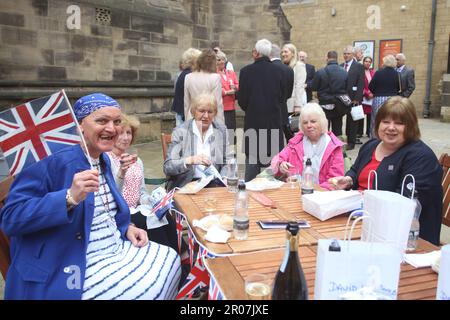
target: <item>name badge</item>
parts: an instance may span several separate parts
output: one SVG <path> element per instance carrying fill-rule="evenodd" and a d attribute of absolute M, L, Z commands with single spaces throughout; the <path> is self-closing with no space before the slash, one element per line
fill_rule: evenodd
<path fill-rule="evenodd" d="M 352 89 L 353 91 L 357 91 L 357 86 L 353 86 Z"/>

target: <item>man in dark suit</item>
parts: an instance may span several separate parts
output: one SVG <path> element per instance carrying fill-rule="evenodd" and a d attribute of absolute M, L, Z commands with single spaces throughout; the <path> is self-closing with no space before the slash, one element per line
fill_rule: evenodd
<path fill-rule="evenodd" d="M 354 106 L 361 104 L 363 98 L 364 80 L 365 75 L 364 72 L 364 68 L 362 64 L 358 63 L 354 57 L 354 49 L 351 45 L 344 48 L 343 56 L 344 58 L 344 63 L 340 65 L 342 66 L 348 75 L 347 82 L 347 93 Z M 346 122 L 347 150 L 351 150 L 354 149 L 356 143 L 361 144 L 359 140 L 356 136 L 358 130 L 358 126 L 363 124 L 363 120 L 357 121 L 353 121 L 350 112 L 348 112 Z"/>
<path fill-rule="evenodd" d="M 401 82 L 401 96 L 409 98 L 415 89 L 415 76 L 414 71 L 412 68 L 408 68 L 405 64 L 406 58 L 404 54 L 400 53 L 396 55 L 397 65 L 397 70 L 400 74 Z"/>
<path fill-rule="evenodd" d="M 307 53 L 303 51 L 300 51 L 298 55 L 299 60 L 305 63 L 305 64 L 307 75 L 305 85 L 306 83 L 306 88 L 305 88 L 307 95 L 307 102 L 310 102 L 312 99 L 312 92 L 313 92 L 311 88 L 312 83 L 315 73 L 315 67 L 312 65 L 307 63 Z"/>
<path fill-rule="evenodd" d="M 282 128 L 287 143 L 294 135 L 289 124 L 287 104 L 287 99 L 291 97 L 293 89 L 294 81 L 294 73 L 293 69 L 284 64 L 281 60 L 280 55 L 281 50 L 279 46 L 272 43 L 270 58 L 272 63 L 278 67 L 283 76 L 282 78 L 284 91 L 283 92 L 283 102 L 281 106 L 281 120 Z"/>
<path fill-rule="evenodd" d="M 260 172 L 262 168 L 269 166 L 272 157 L 281 151 L 284 146 L 284 140 L 282 132 L 281 107 L 284 95 L 283 76 L 278 67 L 270 61 L 271 43 L 268 39 L 262 39 L 257 41 L 252 52 L 254 63 L 246 66 L 241 69 L 239 79 L 240 89 L 238 95 L 238 102 L 241 108 L 245 112 L 244 123 L 244 137 L 243 146 L 246 157 L 245 162 L 245 180 L 248 181 L 256 177 Z"/>
<path fill-rule="evenodd" d="M 347 108 L 340 100 L 335 97 L 346 93 L 346 89 L 347 73 L 338 65 L 337 61 L 338 55 L 336 51 L 329 51 L 327 54 L 327 66 L 317 71 L 312 82 L 311 87 L 312 90 L 317 92 L 319 103 L 324 110 L 326 117 L 331 125 L 332 131 L 336 136 L 342 135 L 342 116 L 347 113 Z"/>

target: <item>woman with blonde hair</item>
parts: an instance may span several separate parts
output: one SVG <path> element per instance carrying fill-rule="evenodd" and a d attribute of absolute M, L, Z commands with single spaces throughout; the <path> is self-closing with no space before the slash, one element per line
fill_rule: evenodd
<path fill-rule="evenodd" d="M 211 49 L 204 49 L 198 58 L 196 62 L 192 73 L 188 74 L 185 79 L 184 96 L 184 115 L 186 120 L 192 119 L 192 114 L 190 111 L 191 103 L 192 99 L 202 93 L 210 93 L 215 97 L 217 106 L 217 114 L 216 119 L 224 123 L 224 112 L 222 96 L 222 88 L 220 75 L 216 73 L 216 53 Z"/>
<path fill-rule="evenodd" d="M 289 43 L 283 46 L 281 53 L 281 58 L 283 63 L 287 65 L 294 70 L 294 84 L 293 91 L 291 97 L 287 101 L 288 112 L 291 113 L 295 112 L 296 113 L 300 112 L 303 105 L 306 104 L 306 93 L 305 89 L 306 75 L 306 66 L 302 61 L 298 60 L 298 56 L 297 49 L 293 44 Z"/>
<path fill-rule="evenodd" d="M 388 55 L 383 58 L 383 68 L 382 68 L 375 72 L 371 81 L 368 88 L 372 93 L 374 98 L 373 99 L 371 113 L 371 138 L 373 138 L 375 134 L 373 129 L 377 112 L 384 102 L 392 96 L 399 95 L 400 85 L 400 78 L 399 73 L 395 70 L 397 62 L 393 55 Z"/>
<path fill-rule="evenodd" d="M 172 107 L 172 111 L 176 112 L 176 124 L 177 126 L 184 122 L 185 119 L 184 114 L 184 95 L 185 79 L 187 75 L 191 73 L 196 60 L 201 53 L 201 51 L 197 49 L 193 48 L 189 48 L 182 54 L 181 65 L 182 71 L 178 77 L 175 86 L 175 93 L 173 102 Z"/>

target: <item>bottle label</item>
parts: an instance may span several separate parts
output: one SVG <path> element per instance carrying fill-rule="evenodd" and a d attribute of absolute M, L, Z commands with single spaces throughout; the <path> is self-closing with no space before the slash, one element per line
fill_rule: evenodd
<path fill-rule="evenodd" d="M 301 191 L 302 194 L 312 194 L 314 191 L 314 189 L 306 189 L 302 188 Z"/>
<path fill-rule="evenodd" d="M 233 229 L 238 230 L 248 230 L 249 228 L 249 220 L 237 221 L 239 220 L 234 219 L 233 222 Z"/>

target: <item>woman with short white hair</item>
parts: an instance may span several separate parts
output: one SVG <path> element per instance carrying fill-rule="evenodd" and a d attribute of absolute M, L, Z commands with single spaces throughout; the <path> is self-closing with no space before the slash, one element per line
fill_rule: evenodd
<path fill-rule="evenodd" d="M 271 167 L 275 175 L 284 178 L 288 176 L 290 171 L 294 170 L 302 173 L 306 159 L 310 158 L 312 163 L 312 167 L 314 174 L 315 183 L 328 190 L 333 189 L 327 179 L 340 175 L 344 170 L 344 165 L 343 152 L 342 148 L 343 144 L 331 131 L 327 132 L 328 121 L 322 108 L 316 103 L 308 103 L 302 109 L 300 116 L 300 131 L 291 139 L 286 147 L 277 155 L 271 160 Z"/>

